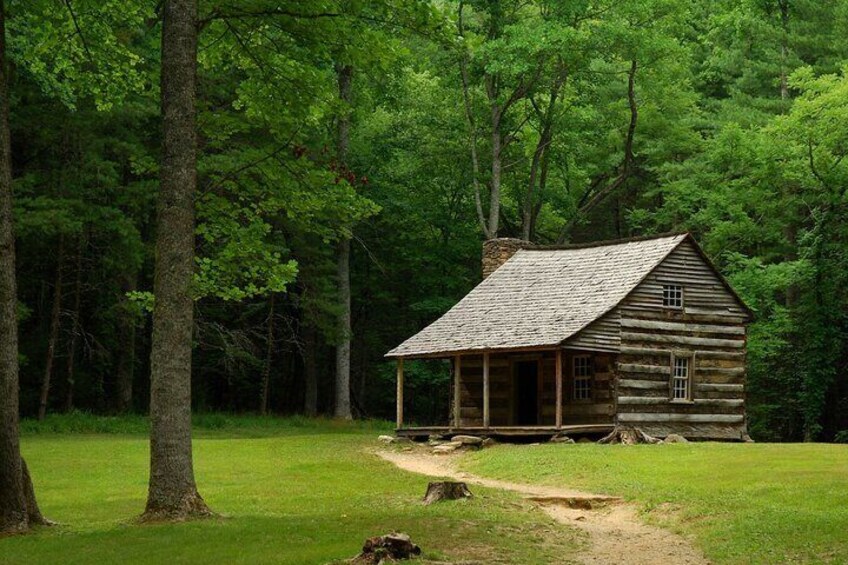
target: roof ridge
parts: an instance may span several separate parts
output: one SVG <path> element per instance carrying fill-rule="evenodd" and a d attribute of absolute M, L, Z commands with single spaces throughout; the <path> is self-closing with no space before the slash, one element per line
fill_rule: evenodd
<path fill-rule="evenodd" d="M 636 236 L 611 240 L 605 240 L 593 242 L 558 244 L 536 244 L 530 243 L 522 247 L 520 251 L 539 251 L 560 250 L 579 249 L 601 247 L 636 242 L 649 241 L 689 235 L 689 232 L 665 232 L 660 234 Z"/>

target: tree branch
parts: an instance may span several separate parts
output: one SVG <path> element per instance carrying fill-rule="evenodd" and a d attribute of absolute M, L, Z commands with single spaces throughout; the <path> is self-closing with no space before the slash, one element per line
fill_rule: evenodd
<path fill-rule="evenodd" d="M 94 59 L 83 34 L 76 15 L 71 4 L 71 0 L 64 0 L 64 3 L 70 15 L 75 28 L 76 32 L 81 42 L 89 62 L 94 66 Z"/>
<path fill-rule="evenodd" d="M 571 231 L 579 220 L 600 204 L 611 194 L 624 184 L 632 173 L 634 164 L 633 143 L 638 117 L 638 109 L 635 96 L 635 76 L 637 68 L 637 61 L 632 59 L 628 79 L 628 102 L 630 110 L 630 121 L 624 144 L 624 158 L 618 169 L 618 174 L 611 182 L 589 197 L 591 189 L 585 193 L 581 200 L 583 204 L 579 206 L 573 217 L 564 225 L 556 242 L 561 244 L 566 242 Z M 601 185 L 597 180 L 592 186 Z M 607 175 L 601 175 L 601 179 Z"/>
<path fill-rule="evenodd" d="M 471 140 L 472 177 L 475 199 L 475 204 L 478 220 L 484 235 L 487 239 L 491 238 L 490 230 L 483 211 L 480 185 L 479 180 L 479 161 L 477 151 L 477 131 L 476 124 L 474 119 L 468 84 L 468 76 L 466 55 L 465 48 L 460 57 L 460 71 L 464 104 L 466 116 L 470 128 Z M 463 2 L 460 2 L 458 9 L 458 20 L 457 25 L 459 34 L 462 38 L 464 33 L 462 21 Z"/>

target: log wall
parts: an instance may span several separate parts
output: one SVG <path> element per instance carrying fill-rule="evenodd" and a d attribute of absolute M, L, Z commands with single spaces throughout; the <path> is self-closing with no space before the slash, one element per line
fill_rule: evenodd
<path fill-rule="evenodd" d="M 538 397 L 539 425 L 555 426 L 556 410 L 556 364 L 554 351 L 534 353 L 489 354 L 490 392 L 490 426 L 506 426 L 515 425 L 515 381 L 514 364 L 521 361 L 537 361 L 540 367 Z M 592 389 L 592 400 L 573 400 L 573 358 L 582 352 L 568 350 L 563 352 L 563 425 L 602 424 L 612 424 L 614 420 L 614 386 L 615 356 L 607 353 L 593 353 L 595 371 Z M 461 411 L 460 426 L 474 427 L 483 425 L 483 355 L 463 355 L 461 363 L 460 403 Z"/>
<path fill-rule="evenodd" d="M 513 421 L 513 387 L 511 367 L 508 355 L 504 354 L 491 354 L 489 358 L 490 408 L 490 426 L 512 425 Z M 460 426 L 483 426 L 483 362 L 482 355 L 469 355 L 462 357 L 461 364 L 460 404 L 461 408 Z"/>
<path fill-rule="evenodd" d="M 615 411 L 614 402 L 614 386 L 615 356 L 607 353 L 596 353 L 565 350 L 563 354 L 563 425 L 602 424 L 613 424 Z M 594 372 L 592 383 L 591 400 L 574 400 L 574 356 L 582 353 L 591 354 L 593 358 Z M 544 373 L 543 387 L 545 394 L 542 409 L 542 422 L 552 426 L 555 422 L 555 360 L 552 354 Z"/>
<path fill-rule="evenodd" d="M 745 331 L 746 312 L 688 241 L 684 242 L 620 304 L 621 345 L 618 358 L 617 423 L 636 425 L 648 434 L 662 436 L 675 432 L 692 438 L 737 439 L 746 431 L 744 400 L 746 335 Z M 671 401 L 670 386 L 672 354 L 690 357 L 692 401 Z M 684 309 L 662 308 L 662 284 L 678 284 L 684 287 Z"/>
<path fill-rule="evenodd" d="M 564 344 L 566 348 L 592 350 L 596 351 L 617 352 L 620 347 L 620 310 L 617 307 L 605 315 L 587 326 Z"/>

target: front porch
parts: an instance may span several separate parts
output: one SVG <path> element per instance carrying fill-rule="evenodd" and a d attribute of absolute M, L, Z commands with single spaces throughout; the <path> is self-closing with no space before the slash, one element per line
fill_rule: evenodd
<path fill-rule="evenodd" d="M 449 438 L 455 435 L 467 435 L 512 438 L 549 438 L 557 434 L 576 435 L 605 435 L 614 429 L 614 424 L 588 424 L 584 425 L 564 425 L 558 428 L 554 426 L 504 426 L 470 427 L 434 426 L 422 426 L 399 428 L 395 431 L 398 437 L 407 437 L 413 439 L 425 439 L 431 435 L 437 435 Z"/>
<path fill-rule="evenodd" d="M 450 357 L 451 389 L 448 425 L 407 426 L 404 419 L 404 359 L 397 359 L 397 411 L 396 432 L 399 436 L 421 438 L 432 434 L 447 436 L 461 434 L 512 437 L 552 436 L 558 433 L 575 434 L 604 434 L 614 428 L 614 353 L 558 348 L 558 349 L 501 351 L 456 354 Z"/>

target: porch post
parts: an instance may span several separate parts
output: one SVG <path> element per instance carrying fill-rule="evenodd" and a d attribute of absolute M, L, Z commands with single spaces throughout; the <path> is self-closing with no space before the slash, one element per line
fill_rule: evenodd
<path fill-rule="evenodd" d="M 562 350 L 557 348 L 556 355 L 555 370 L 556 374 L 556 421 L 555 422 L 557 429 L 561 429 L 562 425 Z"/>
<path fill-rule="evenodd" d="M 460 390 L 461 376 L 461 355 L 457 354 L 455 357 L 454 372 L 454 395 L 453 399 L 454 413 L 454 421 L 453 423 L 455 428 L 459 428 L 461 421 L 461 394 Z"/>
<path fill-rule="evenodd" d="M 489 376 L 489 353 L 484 351 L 483 356 L 483 427 L 488 428 L 490 424 L 490 404 L 489 399 L 490 395 Z"/>
<path fill-rule="evenodd" d="M 403 358 L 397 358 L 397 384 L 396 417 L 396 427 L 399 429 L 403 427 L 403 412 L 404 406 L 403 407 L 404 396 L 403 398 L 404 390 L 404 362 Z"/>

